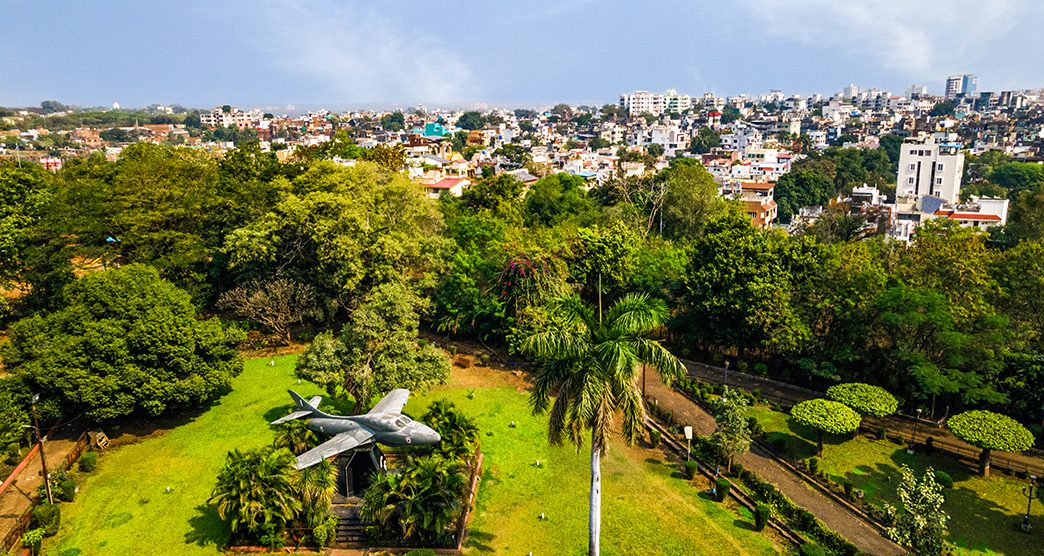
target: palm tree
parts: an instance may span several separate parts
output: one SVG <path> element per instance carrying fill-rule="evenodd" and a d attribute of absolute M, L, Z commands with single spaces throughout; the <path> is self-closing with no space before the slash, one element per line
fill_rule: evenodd
<path fill-rule="evenodd" d="M 591 472 L 589 534 L 589 551 L 592 556 L 599 554 L 601 488 L 600 459 L 606 452 L 617 412 L 622 413 L 623 437 L 631 445 L 642 435 L 646 413 L 640 390 L 638 364 L 654 366 L 666 384 L 683 375 L 684 366 L 657 341 L 647 336 L 661 326 L 668 314 L 664 304 L 643 294 L 628 294 L 611 306 L 603 317 L 574 297 L 554 299 L 551 303 L 552 323 L 543 330 L 532 334 L 523 341 L 523 352 L 539 362 L 531 398 L 534 413 L 549 411 L 548 437 L 551 445 L 562 445 L 566 438 L 579 449 L 589 429 L 591 438 Z"/>
<path fill-rule="evenodd" d="M 276 449 L 285 448 L 295 455 L 299 455 L 312 448 L 318 445 L 318 439 L 314 432 L 307 428 L 305 420 L 292 420 L 277 426 L 275 433 L 273 444 Z"/>
<path fill-rule="evenodd" d="M 460 514 L 463 494 L 468 480 L 463 467 L 458 461 L 435 455 L 409 458 L 403 466 L 394 472 L 376 473 L 363 495 L 362 516 L 366 521 L 373 523 L 379 536 L 392 534 L 393 525 L 397 528 L 397 534 L 406 539 L 418 537 L 428 541 L 440 541 L 447 533 L 447 529 Z"/>
<path fill-rule="evenodd" d="M 257 536 L 265 526 L 271 525 L 281 529 L 296 518 L 300 510 L 300 503 L 297 499 L 293 478 L 295 457 L 288 451 L 262 448 L 243 452 L 237 449 L 230 452 L 218 476 L 218 480 L 210 500 L 217 502 L 217 510 L 220 517 L 228 522 L 232 533 L 238 533 L 242 527 L 249 534 Z"/>
<path fill-rule="evenodd" d="M 299 471 L 297 478 L 297 484 L 301 493 L 302 511 L 305 521 L 309 527 L 313 528 L 325 522 L 329 515 L 331 501 L 336 488 L 336 481 L 335 468 L 329 460 L 322 460 L 317 464 Z"/>
<path fill-rule="evenodd" d="M 452 402 L 445 399 L 440 399 L 432 402 L 421 420 L 436 431 L 442 439 L 440 443 L 434 447 L 434 452 L 455 460 L 467 462 L 475 452 L 479 434 L 478 428 L 474 421 L 459 411 Z"/>

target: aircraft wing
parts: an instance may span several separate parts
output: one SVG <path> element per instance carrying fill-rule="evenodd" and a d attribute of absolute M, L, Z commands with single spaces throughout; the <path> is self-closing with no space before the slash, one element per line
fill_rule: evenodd
<path fill-rule="evenodd" d="M 373 438 L 373 434 L 364 429 L 360 428 L 340 433 L 323 443 L 297 457 L 296 468 L 303 469 L 314 465 L 327 458 L 359 446 L 368 442 Z"/>
<path fill-rule="evenodd" d="M 368 412 L 372 414 L 385 413 L 401 413 L 402 409 L 407 402 L 410 394 L 409 390 L 403 389 L 395 389 L 390 392 Z"/>
<path fill-rule="evenodd" d="M 312 414 L 312 411 L 308 410 L 303 410 L 301 411 L 296 411 L 274 421 L 269 424 L 274 425 L 279 425 L 295 419 L 307 416 Z"/>

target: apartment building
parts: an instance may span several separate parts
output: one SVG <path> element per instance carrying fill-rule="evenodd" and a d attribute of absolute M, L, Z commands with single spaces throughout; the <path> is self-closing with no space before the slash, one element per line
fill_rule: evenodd
<path fill-rule="evenodd" d="M 745 210 L 752 219 L 752 224 L 758 228 L 768 228 L 777 217 L 777 205 L 773 198 L 775 183 L 769 182 L 741 182 L 740 187 L 740 193 L 739 198 Z"/>
<path fill-rule="evenodd" d="M 665 97 L 662 95 L 645 91 L 637 91 L 630 94 L 624 94 L 620 96 L 619 106 L 630 114 L 637 115 L 647 113 L 657 116 L 663 114 L 666 109 Z"/>
<path fill-rule="evenodd" d="M 901 145 L 896 194 L 899 199 L 906 197 L 913 201 L 923 196 L 935 196 L 949 203 L 956 203 L 959 196 L 965 156 L 958 151 L 958 145 L 936 143 L 934 139 L 930 137 L 923 143 L 906 142 Z"/>

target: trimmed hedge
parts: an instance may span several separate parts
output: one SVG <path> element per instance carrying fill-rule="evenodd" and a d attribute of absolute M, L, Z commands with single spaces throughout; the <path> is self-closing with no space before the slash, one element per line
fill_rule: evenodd
<path fill-rule="evenodd" d="M 831 386 L 826 393 L 829 399 L 843 404 L 864 415 L 872 415 L 882 417 L 895 413 L 898 408 L 898 402 L 895 397 L 883 388 L 863 383 L 845 383 Z"/>
<path fill-rule="evenodd" d="M 780 519 L 790 527 L 806 535 L 831 553 L 843 556 L 855 556 L 859 555 L 859 550 L 840 535 L 826 527 L 811 514 L 791 501 L 773 485 L 762 480 L 749 471 L 745 471 L 739 475 L 742 483 L 747 486 L 753 496 L 758 502 L 766 504 L 775 510 Z"/>

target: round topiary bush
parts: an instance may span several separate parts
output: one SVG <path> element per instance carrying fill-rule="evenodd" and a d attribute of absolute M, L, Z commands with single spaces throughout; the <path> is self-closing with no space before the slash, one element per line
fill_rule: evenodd
<path fill-rule="evenodd" d="M 649 432 L 649 438 L 650 444 L 653 448 L 657 448 L 659 446 L 661 439 L 661 432 L 655 429 L 651 429 Z"/>
<path fill-rule="evenodd" d="M 97 452 L 86 452 L 79 458 L 78 465 L 79 471 L 87 473 L 92 472 L 96 469 L 99 456 Z"/>
<path fill-rule="evenodd" d="M 770 519 L 771 513 L 770 507 L 767 504 L 761 503 L 756 506 L 754 514 L 755 522 L 755 530 L 760 531 L 764 529 Z"/>
<path fill-rule="evenodd" d="M 717 501 L 721 502 L 725 500 L 728 496 L 731 489 L 731 483 L 726 479 L 722 478 L 718 478 L 715 482 L 716 492 L 716 497 Z"/>
<path fill-rule="evenodd" d="M 895 413 L 898 408 L 898 400 L 883 388 L 863 383 L 845 383 L 831 386 L 826 393 L 829 399 L 843 404 L 853 409 L 862 415 L 885 416 Z"/>
<path fill-rule="evenodd" d="M 687 460 L 684 465 L 685 466 L 686 474 L 690 479 L 694 479 L 699 473 L 698 468 L 698 462 L 694 460 Z"/>
<path fill-rule="evenodd" d="M 791 410 L 791 416 L 800 424 L 819 430 L 818 443 L 818 455 L 822 456 L 823 446 L 823 440 L 826 433 L 837 434 L 845 434 L 853 432 L 859 427 L 861 420 L 860 415 L 844 404 L 834 401 L 823 399 L 813 399 L 796 404 Z"/>
<path fill-rule="evenodd" d="M 936 482 L 943 487 L 949 489 L 953 488 L 953 479 L 947 472 L 935 470 L 934 474 Z"/>
<path fill-rule="evenodd" d="M 1008 416 L 984 410 L 972 410 L 953 416 L 947 421 L 947 427 L 959 438 L 981 449 L 980 460 L 980 472 L 984 477 L 988 477 L 992 450 L 1015 452 L 1025 451 L 1034 445 L 1034 437 L 1024 426 Z"/>

